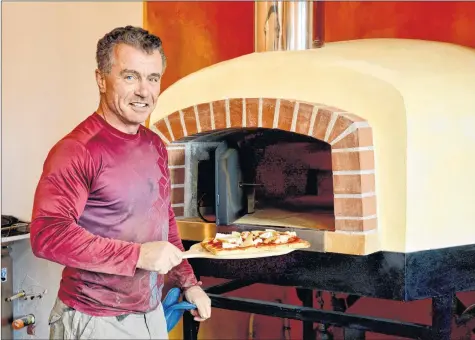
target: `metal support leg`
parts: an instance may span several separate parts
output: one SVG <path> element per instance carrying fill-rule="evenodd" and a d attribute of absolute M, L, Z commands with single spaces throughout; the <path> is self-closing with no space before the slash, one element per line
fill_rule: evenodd
<path fill-rule="evenodd" d="M 342 298 L 337 298 L 335 293 L 332 293 L 332 306 L 334 311 L 341 312 L 345 313 L 353 304 L 357 302 L 360 298 L 359 296 L 349 295 L 346 299 Z M 365 333 L 367 333 L 363 330 L 348 328 L 343 328 L 343 332 L 344 340 L 366 340 Z"/>
<path fill-rule="evenodd" d="M 183 315 L 183 340 L 197 340 L 198 336 L 199 328 L 199 322 L 195 321 L 193 316 L 190 312 L 186 311 Z M 196 274 L 196 277 L 198 281 L 200 280 L 200 276 Z"/>
<path fill-rule="evenodd" d="M 448 294 L 432 298 L 432 340 L 451 340 L 452 320 L 454 308 L 454 293 Z"/>
<path fill-rule="evenodd" d="M 189 312 L 185 312 L 183 316 L 183 340 L 197 340 L 198 336 L 199 324 L 198 322 L 194 321 L 194 317 Z"/>
<path fill-rule="evenodd" d="M 297 288 L 296 289 L 297 295 L 301 302 L 304 307 L 313 307 L 313 291 L 309 289 Z M 303 340 L 313 340 L 315 339 L 315 335 L 314 326 L 313 322 L 304 321 L 303 324 Z"/>

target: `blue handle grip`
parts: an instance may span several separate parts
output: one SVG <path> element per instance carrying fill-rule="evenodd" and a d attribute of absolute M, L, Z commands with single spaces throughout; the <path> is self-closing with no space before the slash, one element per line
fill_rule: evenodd
<path fill-rule="evenodd" d="M 178 302 L 181 294 L 180 288 L 172 288 L 167 294 L 163 300 L 162 303 L 163 308 L 167 325 L 167 332 L 170 332 L 176 325 L 179 321 L 183 315 L 184 311 L 196 309 L 195 305 L 185 301 Z"/>

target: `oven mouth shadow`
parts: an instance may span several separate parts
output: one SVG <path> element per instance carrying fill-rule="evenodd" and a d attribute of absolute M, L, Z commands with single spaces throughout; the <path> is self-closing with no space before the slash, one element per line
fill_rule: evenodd
<path fill-rule="evenodd" d="M 276 226 L 331 230 L 335 229 L 331 146 L 327 143 L 311 137 L 277 129 L 257 128 L 231 129 L 218 130 L 186 137 L 187 159 L 187 180 L 186 187 L 191 189 L 185 211 L 185 217 L 197 217 L 205 222 L 220 225 L 265 225 L 270 228 Z"/>

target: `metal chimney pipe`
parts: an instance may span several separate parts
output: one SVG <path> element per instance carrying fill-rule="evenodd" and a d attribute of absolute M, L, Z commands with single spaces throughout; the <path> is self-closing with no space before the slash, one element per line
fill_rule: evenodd
<path fill-rule="evenodd" d="M 257 0 L 255 3 L 255 52 L 286 50 L 304 50 L 323 46 L 323 1 L 261 1 Z"/>

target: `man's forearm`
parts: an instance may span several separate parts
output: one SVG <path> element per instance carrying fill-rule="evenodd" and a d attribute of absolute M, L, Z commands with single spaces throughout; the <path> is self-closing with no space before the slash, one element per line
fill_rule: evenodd
<path fill-rule="evenodd" d="M 96 272 L 119 275 L 130 276 L 134 275 L 140 252 L 140 245 L 133 243 L 101 237 L 90 233 L 72 221 L 63 218 L 43 217 L 38 217 L 31 222 L 31 243 L 33 252 L 35 256 L 55 262 L 65 266 Z"/>

